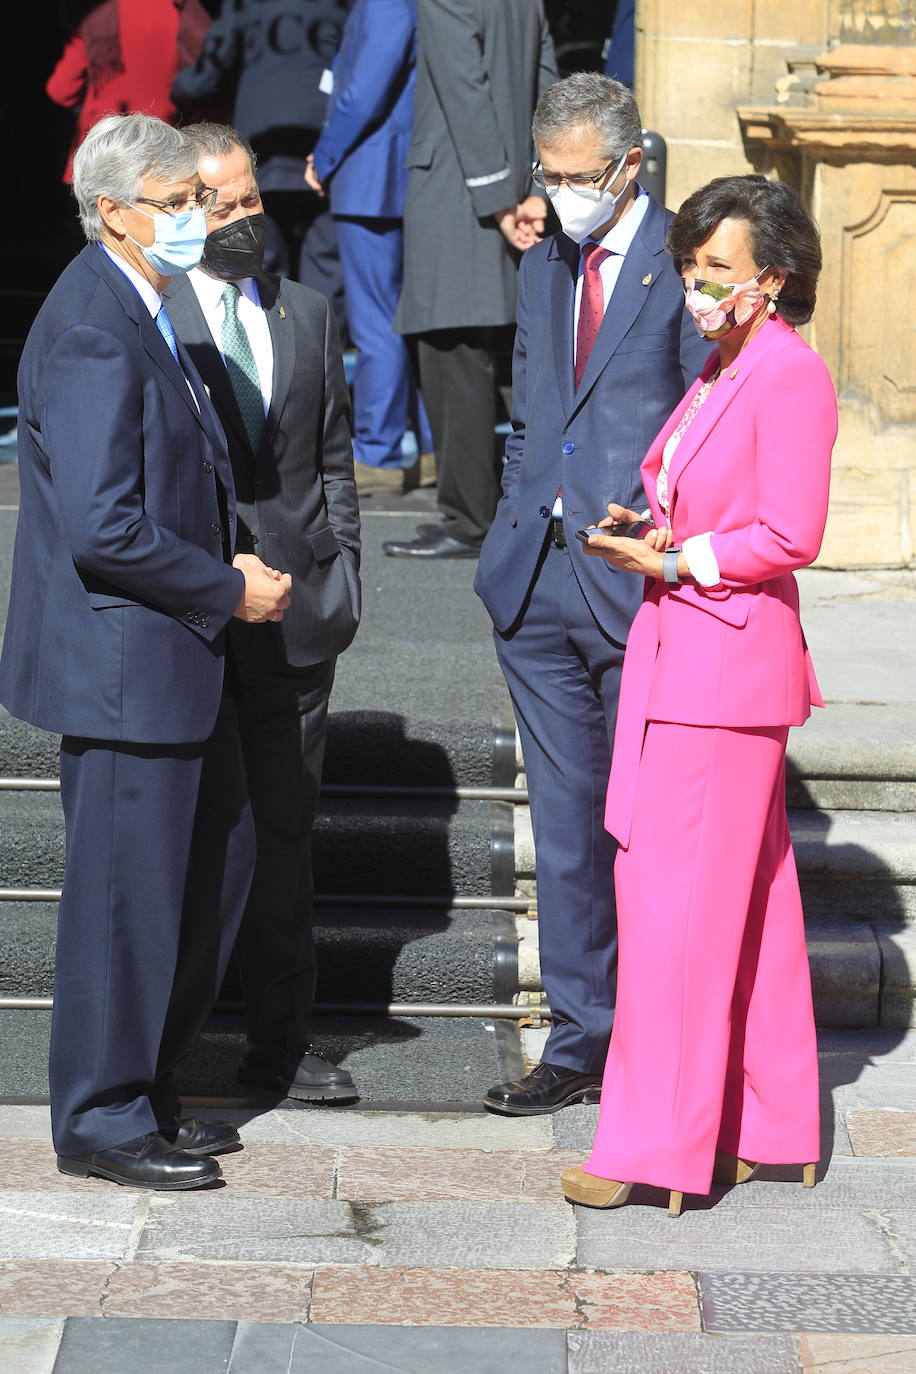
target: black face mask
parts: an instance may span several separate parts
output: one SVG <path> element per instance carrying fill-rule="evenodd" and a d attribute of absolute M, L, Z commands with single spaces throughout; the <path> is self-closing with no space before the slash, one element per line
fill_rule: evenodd
<path fill-rule="evenodd" d="M 266 235 L 266 221 L 264 213 L 256 213 L 231 222 L 207 234 L 201 265 L 223 280 L 236 280 L 256 275 L 262 270 Z"/>

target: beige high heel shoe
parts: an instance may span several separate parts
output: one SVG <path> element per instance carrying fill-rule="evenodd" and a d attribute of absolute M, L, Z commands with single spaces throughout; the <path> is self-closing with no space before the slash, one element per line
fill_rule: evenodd
<path fill-rule="evenodd" d="M 566 1198 L 569 1202 L 589 1207 L 606 1209 L 624 1205 L 634 1184 L 608 1180 L 591 1175 L 578 1167 L 569 1167 L 561 1173 L 561 1184 Z M 683 1193 L 670 1191 L 668 1212 L 671 1217 L 680 1215 L 683 1199 Z"/>
<path fill-rule="evenodd" d="M 755 1177 L 761 1167 L 759 1163 L 743 1159 L 717 1149 L 713 1174 L 713 1183 L 727 1186 L 741 1184 L 749 1181 Z M 803 1165 L 803 1187 L 814 1187 L 816 1182 L 816 1162 Z"/>

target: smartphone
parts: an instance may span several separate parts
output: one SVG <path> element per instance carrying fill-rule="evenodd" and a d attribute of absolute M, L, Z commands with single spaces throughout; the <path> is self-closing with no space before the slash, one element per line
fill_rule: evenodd
<path fill-rule="evenodd" d="M 605 534 L 615 537 L 643 538 L 648 531 L 654 527 L 653 522 L 645 519 L 632 522 L 622 522 L 600 528 L 596 526 L 576 531 L 576 537 L 583 543 L 587 545 L 590 533 L 596 532 Z"/>

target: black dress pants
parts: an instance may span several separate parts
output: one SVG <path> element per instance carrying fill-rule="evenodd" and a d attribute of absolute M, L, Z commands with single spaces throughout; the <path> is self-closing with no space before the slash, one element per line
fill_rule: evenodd
<path fill-rule="evenodd" d="M 493 430 L 503 412 L 503 397 L 508 389 L 514 326 L 486 327 L 436 330 L 414 336 L 419 380 L 430 423 L 437 465 L 437 503 L 448 533 L 463 542 L 479 546 L 491 525 L 500 495 L 502 444 Z"/>
<path fill-rule="evenodd" d="M 336 658 L 303 668 L 290 667 L 280 653 L 270 626 L 235 623 L 230 626 L 230 651 L 239 703 L 239 719 L 245 770 L 258 844 L 255 871 L 236 946 L 243 995 L 246 1032 L 249 1042 L 277 1044 L 295 1054 L 310 1040 L 316 973 L 313 928 L 312 828 L 317 814 L 329 700 L 336 664 Z"/>

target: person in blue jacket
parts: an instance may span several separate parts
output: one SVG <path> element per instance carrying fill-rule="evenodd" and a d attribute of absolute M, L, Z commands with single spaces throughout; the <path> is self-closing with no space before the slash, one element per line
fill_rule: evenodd
<path fill-rule="evenodd" d="M 351 336 L 358 349 L 354 389 L 354 455 L 357 461 L 374 469 L 401 469 L 404 432 L 418 422 L 420 450 L 429 451 L 432 442 L 410 369 L 406 343 L 392 328 L 403 279 L 403 211 L 408 173 L 405 166 L 411 136 L 417 35 L 415 0 L 355 0 L 334 65 L 333 87 L 326 124 L 308 161 L 305 179 L 312 189 L 328 196 L 336 225 Z"/>

